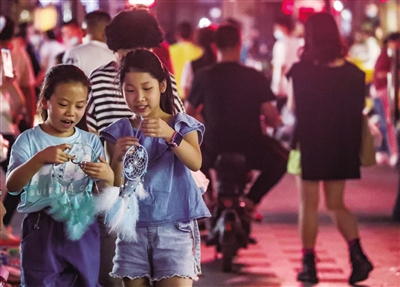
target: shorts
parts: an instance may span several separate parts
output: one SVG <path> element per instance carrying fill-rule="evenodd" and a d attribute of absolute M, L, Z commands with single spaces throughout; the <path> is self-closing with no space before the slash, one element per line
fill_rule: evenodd
<path fill-rule="evenodd" d="M 118 238 L 116 244 L 116 253 L 113 260 L 114 265 L 110 276 L 114 277 L 134 279 L 143 278 L 148 278 L 151 283 L 173 277 L 189 278 L 193 280 L 199 280 L 197 275 L 201 273 L 200 260 L 200 235 L 197 220 L 187 221 L 167 224 L 158 226 L 142 227 L 136 227 L 138 242 L 130 242 L 124 241 Z"/>

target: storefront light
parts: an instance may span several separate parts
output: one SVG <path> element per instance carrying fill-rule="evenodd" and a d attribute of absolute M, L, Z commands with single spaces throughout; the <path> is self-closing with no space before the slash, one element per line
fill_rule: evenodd
<path fill-rule="evenodd" d="M 334 0 L 333 7 L 337 12 L 341 12 L 342 11 L 344 7 L 342 2 L 338 0 L 336 0 L 335 2 Z"/>
<path fill-rule="evenodd" d="M 149 7 L 154 6 L 156 2 L 155 0 L 130 0 L 128 1 L 130 5 L 143 5 Z"/>
<path fill-rule="evenodd" d="M 205 18 L 201 18 L 198 25 L 201 29 L 202 28 L 210 26 L 212 22 L 207 18 L 203 17 Z"/>

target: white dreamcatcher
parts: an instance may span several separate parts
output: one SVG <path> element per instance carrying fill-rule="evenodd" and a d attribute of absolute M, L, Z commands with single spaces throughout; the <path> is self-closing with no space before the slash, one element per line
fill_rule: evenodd
<path fill-rule="evenodd" d="M 65 222 L 67 236 L 72 240 L 78 240 L 84 234 L 88 227 L 94 220 L 95 211 L 92 196 L 93 180 L 85 173 L 81 167 L 87 163 L 97 160 L 94 155 L 91 146 L 86 144 L 77 142 L 72 144 L 72 148 L 66 151 L 70 154 L 74 155 L 74 159 L 63 164 L 53 164 L 52 166 L 50 191 L 49 196 L 54 199 L 50 207 L 49 213 L 55 220 Z"/>
<path fill-rule="evenodd" d="M 145 199 L 148 195 L 143 187 L 144 177 L 146 173 L 148 164 L 148 154 L 144 146 L 140 145 L 132 145 L 126 152 L 122 161 L 123 179 L 123 183 L 119 188 L 113 187 L 104 190 L 102 194 L 95 199 L 98 212 L 105 214 L 105 224 L 109 227 L 111 232 L 116 232 L 120 238 L 129 241 L 136 241 L 136 225 L 139 215 L 138 199 Z M 143 118 L 140 116 L 140 122 L 135 137 L 138 138 L 139 131 Z"/>

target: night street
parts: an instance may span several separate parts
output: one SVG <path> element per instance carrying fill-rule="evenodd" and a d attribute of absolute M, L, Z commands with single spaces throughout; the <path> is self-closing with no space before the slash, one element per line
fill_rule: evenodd
<path fill-rule="evenodd" d="M 298 197 L 295 187 L 294 176 L 286 175 L 282 181 L 265 197 L 258 211 L 264 216 L 262 222 L 253 224 L 253 234 L 258 240 L 258 244 L 249 246 L 247 250 L 241 249 L 235 261 L 235 273 L 222 273 L 220 260 L 215 261 L 215 248 L 203 246 L 202 251 L 202 262 L 203 274 L 194 285 L 199 287 L 224 286 L 304 286 L 296 280 L 296 275 L 301 266 L 301 248 L 300 241 L 297 231 L 297 211 Z M 348 182 L 346 193 L 346 203 L 358 218 L 361 240 L 364 250 L 373 263 L 375 268 L 368 279 L 362 282 L 360 286 L 386 286 L 391 287 L 400 286 L 400 225 L 389 221 L 397 191 L 397 173 L 395 169 L 385 166 L 377 166 L 372 168 L 365 168 L 362 172 L 362 180 Z M 316 249 L 318 261 L 317 266 L 320 283 L 313 286 L 348 286 L 347 282 L 350 271 L 350 267 L 346 244 L 334 227 L 323 206 L 321 197 L 321 224 Z"/>

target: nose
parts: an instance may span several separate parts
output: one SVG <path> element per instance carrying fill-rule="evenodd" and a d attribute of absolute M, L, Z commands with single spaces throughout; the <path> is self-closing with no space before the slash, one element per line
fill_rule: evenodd
<path fill-rule="evenodd" d="M 135 96 L 134 101 L 136 102 L 140 102 L 144 100 L 144 96 L 142 92 L 139 91 L 135 93 Z"/>
<path fill-rule="evenodd" d="M 69 105 L 66 110 L 66 114 L 69 115 L 73 115 L 75 110 L 75 107 L 73 105 Z"/>

